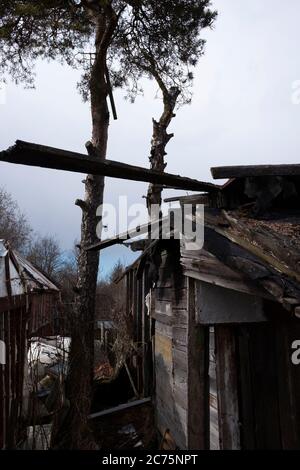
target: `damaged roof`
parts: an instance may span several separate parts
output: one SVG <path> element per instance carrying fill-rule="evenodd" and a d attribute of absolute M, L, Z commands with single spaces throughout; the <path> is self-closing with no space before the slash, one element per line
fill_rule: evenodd
<path fill-rule="evenodd" d="M 181 260 L 185 273 L 222 286 L 238 290 L 251 291 L 260 290 L 260 295 L 279 302 L 298 317 L 300 306 L 300 165 L 256 165 L 254 166 L 222 167 L 211 169 L 214 178 L 230 178 L 223 186 L 217 198 L 210 194 L 205 205 L 204 230 L 204 248 L 197 252 L 189 252 L 183 248 Z"/>
<path fill-rule="evenodd" d="M 281 212 L 255 218 L 242 215 L 239 210 L 227 211 L 223 210 L 213 211 L 206 209 L 205 214 L 205 246 L 208 251 L 230 268 L 238 272 L 267 292 L 276 300 L 292 309 L 300 305 L 300 214 L 295 214 L 291 217 L 284 216 Z"/>
<path fill-rule="evenodd" d="M 55 284 L 37 269 L 28 261 L 23 258 L 19 253 L 11 249 L 7 243 L 3 240 L 0 240 L 0 298 L 3 298 L 11 296 L 16 296 L 32 292 L 41 291 L 54 291 L 58 292 L 59 290 Z"/>

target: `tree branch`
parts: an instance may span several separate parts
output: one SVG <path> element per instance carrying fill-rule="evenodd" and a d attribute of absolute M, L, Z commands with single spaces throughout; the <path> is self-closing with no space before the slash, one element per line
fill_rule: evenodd
<path fill-rule="evenodd" d="M 86 202 L 80 199 L 76 199 L 75 204 L 77 206 L 81 208 L 83 212 L 84 211 L 87 211 L 88 209 Z"/>

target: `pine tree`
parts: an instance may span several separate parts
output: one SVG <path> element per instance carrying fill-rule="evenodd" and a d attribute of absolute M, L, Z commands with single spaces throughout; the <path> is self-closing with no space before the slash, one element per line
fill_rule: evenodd
<path fill-rule="evenodd" d="M 183 93 L 191 77 L 189 68 L 194 66 L 203 50 L 203 41 L 199 36 L 201 29 L 211 25 L 216 15 L 210 8 L 209 0 L 47 0 L 36 1 L 2 0 L 0 6 L 0 72 L 4 76 L 10 75 L 16 83 L 34 86 L 34 63 L 37 59 L 58 60 L 73 67 L 81 67 L 80 53 L 92 50 L 94 57 L 92 67 L 83 74 L 80 88 L 85 98 L 90 98 L 92 122 L 92 136 L 87 148 L 89 154 L 100 160 L 106 159 L 109 119 L 107 99 L 110 89 L 108 73 L 113 86 L 125 86 L 133 98 L 138 91 L 140 78 L 144 76 L 155 78 L 163 91 L 165 112 L 159 123 L 154 123 L 154 139 L 151 155 L 153 168 L 163 169 L 161 158 L 168 137 L 165 132 L 172 115 L 179 92 Z M 99 257 L 98 252 L 87 252 L 84 248 L 96 242 L 96 227 L 100 219 L 96 214 L 97 207 L 103 203 L 104 177 L 87 175 L 85 182 L 85 200 L 77 200 L 76 204 L 82 209 L 81 246 L 78 262 L 79 270 L 72 335 L 68 395 L 70 406 L 64 425 L 63 438 L 58 439 L 61 446 L 76 449 L 89 447 L 90 438 L 87 432 L 87 418 L 90 408 L 93 364 L 94 316 Z"/>

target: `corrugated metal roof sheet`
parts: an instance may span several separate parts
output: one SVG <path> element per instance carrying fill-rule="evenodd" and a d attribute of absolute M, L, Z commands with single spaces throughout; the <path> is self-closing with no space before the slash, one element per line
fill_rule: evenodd
<path fill-rule="evenodd" d="M 23 258 L 20 254 L 8 247 L 4 240 L 0 240 L 0 298 L 6 297 L 8 296 L 5 264 L 5 260 L 8 260 L 9 274 L 9 278 L 12 296 L 15 296 L 30 292 L 34 290 L 47 291 L 59 291 L 56 285 L 45 276 L 28 261 Z"/>

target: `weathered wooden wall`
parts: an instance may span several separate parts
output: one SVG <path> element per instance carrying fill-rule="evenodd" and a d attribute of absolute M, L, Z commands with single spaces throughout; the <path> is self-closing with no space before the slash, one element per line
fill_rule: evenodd
<path fill-rule="evenodd" d="M 63 316 L 63 312 L 59 300 L 59 293 L 53 292 L 47 293 L 36 293 L 30 296 L 30 312 L 28 328 L 28 337 L 37 336 L 49 336 L 59 334 L 64 334 L 68 325 L 66 320 Z"/>
<path fill-rule="evenodd" d="M 0 298 L 0 340 L 4 341 L 6 352 L 6 364 L 0 364 L 0 449 L 4 448 L 11 449 L 15 448 L 22 428 L 23 400 L 23 393 L 24 371 L 27 360 L 27 338 L 34 334 L 53 334 L 53 314 L 57 311 L 58 299 L 58 294 L 55 292 L 47 294 L 33 294 L 28 296 L 22 295 L 9 298 Z"/>
<path fill-rule="evenodd" d="M 155 299 L 155 307 L 153 315 L 155 319 L 155 338 L 154 342 L 155 348 L 155 377 L 156 386 L 155 390 L 156 416 L 158 429 L 162 436 L 168 429 L 179 448 L 188 449 L 187 434 L 188 375 L 188 351 L 187 346 L 188 340 L 187 280 L 179 273 L 174 264 L 175 257 L 165 251 L 161 255 L 161 264 L 159 270 L 159 279 L 154 291 Z"/>
<path fill-rule="evenodd" d="M 300 449 L 300 406 L 297 398 L 300 394 L 300 367 L 292 363 L 291 358 L 293 341 L 300 338 L 300 321 L 289 317 L 286 311 L 278 304 L 274 302 L 264 301 L 263 307 L 270 320 L 265 322 L 226 324 L 216 324 L 214 328 L 217 378 L 218 422 L 220 445 L 220 449 Z M 224 304 L 224 311 L 230 308 L 230 304 Z"/>
<path fill-rule="evenodd" d="M 210 427 L 210 450 L 220 450 L 219 435 L 218 410 L 218 399 L 216 379 L 216 371 L 215 348 L 215 335 L 214 328 L 210 326 L 209 331 L 209 395 L 210 413 L 209 417 Z"/>
<path fill-rule="evenodd" d="M 300 406 L 299 402 L 300 390 L 300 366 L 292 363 L 291 359 L 292 351 L 291 346 L 293 341 L 300 338 L 300 320 L 289 318 L 283 310 L 282 316 L 264 324 L 240 325 L 233 330 L 237 352 L 236 365 L 239 382 L 239 398 L 240 430 L 241 448 L 246 449 L 300 449 Z M 274 314 L 281 308 L 278 304 L 270 304 L 265 307 Z"/>
<path fill-rule="evenodd" d="M 300 338 L 300 320 L 293 319 L 279 303 L 268 300 L 268 296 L 260 296 L 260 290 L 252 289 L 252 285 L 235 280 L 226 286 L 222 281 L 215 285 L 197 277 L 195 266 L 188 273 L 185 266 L 180 264 L 179 245 L 170 244 L 170 249 L 161 252 L 157 280 L 153 289 L 148 283 L 148 274 L 145 269 L 135 283 L 133 270 L 128 285 L 132 297 L 136 296 L 133 306 L 136 341 L 142 345 L 140 360 L 141 391 L 145 392 L 145 378 L 151 383 L 152 373 L 144 345 L 154 343 L 154 372 L 153 377 L 156 423 L 161 435 L 170 434 L 178 447 L 182 449 L 300 449 L 300 410 L 298 397 L 300 393 L 300 367 L 291 363 L 291 346 L 293 341 Z M 151 292 L 150 309 L 145 309 L 145 296 Z M 208 265 L 214 267 L 210 274 L 215 275 L 215 259 L 209 258 Z"/>
<path fill-rule="evenodd" d="M 23 391 L 24 368 L 26 357 L 26 344 L 28 313 L 25 296 L 17 300 L 15 304 L 5 311 L 0 311 L 0 339 L 5 342 L 6 350 L 6 363 L 0 365 L 0 448 L 12 449 L 16 446 L 21 426 L 20 418 L 22 413 Z"/>
<path fill-rule="evenodd" d="M 154 291 L 155 299 L 155 306 L 152 315 L 155 320 L 155 362 L 154 362 L 156 382 L 155 394 L 157 426 L 162 436 L 168 429 L 178 447 L 182 449 L 204 449 L 209 447 L 209 395 L 208 366 L 209 362 L 208 347 L 208 328 L 196 324 L 195 295 L 195 287 L 194 282 L 183 275 L 179 262 L 179 258 L 174 251 L 166 252 L 161 253 L 161 264 L 159 270 L 159 278 Z"/>

